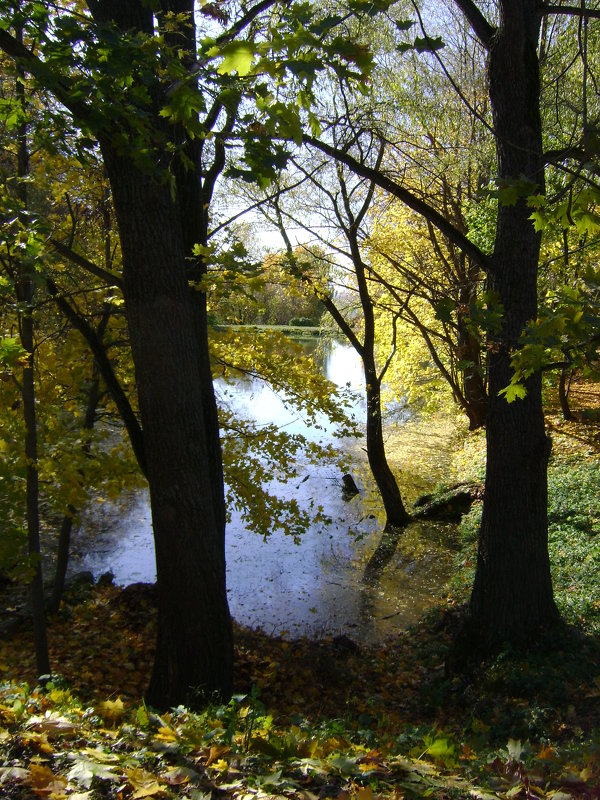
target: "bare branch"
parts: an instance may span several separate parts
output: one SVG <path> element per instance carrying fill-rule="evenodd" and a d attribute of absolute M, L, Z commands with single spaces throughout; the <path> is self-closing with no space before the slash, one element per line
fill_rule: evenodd
<path fill-rule="evenodd" d="M 123 282 L 120 276 L 95 264 L 83 256 L 77 253 L 57 239 L 50 239 L 51 243 L 58 253 L 83 269 L 104 281 L 109 286 L 113 286 L 123 290 Z"/>
<path fill-rule="evenodd" d="M 600 9 L 591 9 L 579 7 L 555 5 L 550 5 L 542 4 L 540 7 L 540 12 L 545 15 L 554 15 L 576 16 L 589 19 L 600 19 Z"/>

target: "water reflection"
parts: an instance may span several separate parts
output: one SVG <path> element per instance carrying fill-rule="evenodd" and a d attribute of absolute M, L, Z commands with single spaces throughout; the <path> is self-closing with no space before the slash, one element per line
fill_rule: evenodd
<path fill-rule="evenodd" d="M 297 479 L 278 489 L 306 506 L 312 501 L 323 506 L 332 520 L 331 525 L 311 525 L 299 545 L 276 530 L 267 541 L 246 529 L 239 514 L 234 510 L 227 530 L 226 551 L 229 601 L 233 617 L 242 624 L 259 627 L 270 633 L 316 636 L 343 633 L 363 641 L 377 641 L 417 620 L 426 607 L 434 603 L 451 570 L 451 558 L 442 529 L 434 524 L 415 523 L 399 533 L 388 531 L 381 535 L 380 510 L 370 489 L 362 441 L 348 440 L 340 444 L 351 452 L 354 476 L 362 493 L 348 501 L 342 498 L 341 476 L 329 466 L 299 466 Z M 76 541 L 81 555 L 74 560 L 73 570 L 89 569 L 98 575 L 110 568 L 118 584 L 156 580 L 149 503 L 145 492 L 130 497 L 126 507 L 106 507 L 102 514 L 91 512 Z M 322 438 L 327 432 L 314 433 L 284 401 L 260 381 L 241 379 L 234 383 L 217 381 L 217 392 L 239 413 L 265 423 L 277 422 L 291 432 Z M 338 384 L 359 391 L 364 385 L 360 361 L 353 349 L 336 341 L 316 351 L 325 365 L 327 376 Z M 364 419 L 362 400 L 357 398 L 354 410 Z"/>

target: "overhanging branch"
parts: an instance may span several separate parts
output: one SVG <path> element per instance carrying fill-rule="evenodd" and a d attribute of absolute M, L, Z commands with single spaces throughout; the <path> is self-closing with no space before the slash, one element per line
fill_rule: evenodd
<path fill-rule="evenodd" d="M 405 188 L 401 186 L 378 170 L 361 163 L 348 153 L 313 137 L 304 136 L 303 141 L 339 162 L 344 164 L 356 174 L 368 179 L 381 188 L 388 192 L 414 211 L 432 223 L 438 230 L 474 261 L 480 265 L 481 269 L 487 272 L 491 272 L 491 263 L 489 258 L 471 241 L 439 212 Z"/>
<path fill-rule="evenodd" d="M 55 239 L 50 239 L 51 243 L 58 253 L 83 269 L 104 281 L 107 286 L 113 286 L 123 290 L 123 280 L 115 273 L 98 266 L 83 256 L 77 253 L 67 246 Z"/>

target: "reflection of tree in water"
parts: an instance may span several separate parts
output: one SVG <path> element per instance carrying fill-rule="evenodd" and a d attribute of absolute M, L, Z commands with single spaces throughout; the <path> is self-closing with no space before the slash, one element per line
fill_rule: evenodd
<path fill-rule="evenodd" d="M 318 336 L 320 337 L 310 339 L 304 338 L 298 341 L 302 346 L 305 355 L 311 356 L 317 367 L 322 374 L 326 375 L 327 371 L 328 359 L 333 349 L 333 340 L 327 336 Z"/>
<path fill-rule="evenodd" d="M 401 537 L 406 527 L 387 525 L 384 529 L 380 540 L 375 550 L 369 559 L 365 567 L 363 574 L 363 582 L 367 584 L 372 584 L 379 580 L 385 568 L 389 563 L 393 557 L 397 549 Z"/>

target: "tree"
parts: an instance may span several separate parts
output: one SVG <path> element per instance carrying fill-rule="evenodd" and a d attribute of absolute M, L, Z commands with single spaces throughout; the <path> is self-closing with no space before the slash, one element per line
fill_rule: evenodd
<path fill-rule="evenodd" d="M 386 457 L 382 417 L 382 384 L 395 352 L 395 330 L 392 338 L 389 352 L 378 366 L 376 350 L 376 320 L 371 269 L 364 252 L 365 225 L 374 195 L 375 183 L 356 178 L 340 164 L 330 171 L 327 163 L 315 164 L 291 160 L 307 182 L 309 194 L 308 209 L 283 210 L 282 195 L 278 194 L 272 200 L 272 216 L 285 242 L 291 271 L 297 279 L 312 286 L 314 292 L 361 359 L 365 378 L 366 410 L 366 448 L 370 469 L 380 494 L 386 517 L 386 527 L 404 527 L 409 520 L 397 482 Z M 315 270 L 310 248 L 304 247 L 297 256 L 287 232 L 289 222 L 311 233 L 321 246 L 326 245 L 333 255 L 347 261 L 351 285 L 350 295 L 358 298 L 361 332 L 355 331 L 351 309 L 345 309 L 336 295 Z M 320 216 L 324 228 L 330 228 L 342 237 L 342 243 L 329 242 L 324 235 L 311 229 L 311 222 L 302 222 L 303 218 L 309 219 Z M 373 136 L 364 136 L 365 159 L 377 148 L 376 164 L 381 163 L 385 147 Z M 336 145 L 344 149 L 343 140 Z M 355 141 L 360 138 L 355 131 Z"/>
<path fill-rule="evenodd" d="M 50 664 L 47 640 L 43 582 L 40 555 L 40 530 L 37 421 L 34 370 L 35 336 L 33 316 L 36 266 L 40 251 L 39 241 L 34 230 L 29 229 L 29 209 L 27 183 L 29 176 L 29 161 L 30 157 L 26 108 L 27 102 L 24 71 L 18 70 L 15 91 L 17 123 L 16 131 L 16 169 L 13 176 L 15 217 L 7 226 L 1 263 L 13 280 L 18 317 L 20 338 L 23 352 L 22 364 L 21 393 L 25 429 L 24 434 L 24 443 L 26 466 L 26 512 L 28 543 L 28 553 L 31 571 L 30 594 L 38 675 L 50 674 Z M 19 27 L 16 32 L 17 41 L 23 42 L 23 31 Z"/>
<path fill-rule="evenodd" d="M 558 618 L 552 591 L 547 544 L 547 467 L 551 441 L 545 436 L 539 371 L 527 378 L 527 396 L 520 404 L 509 404 L 501 393 L 511 380 L 511 352 L 519 346 L 520 332 L 537 313 L 537 284 L 540 236 L 533 226 L 527 196 L 545 194 L 545 166 L 552 158 L 554 165 L 575 159 L 580 169 L 586 169 L 585 129 L 580 148 L 567 147 L 545 157 L 542 138 L 540 73 L 537 49 L 543 13 L 560 13 L 560 8 L 541 9 L 531 0 L 504 0 L 498 7 L 498 19 L 490 19 L 472 0 L 456 0 L 456 6 L 461 10 L 487 54 L 489 89 L 500 196 L 492 254 L 488 256 L 438 211 L 384 171 L 363 164 L 354 154 L 338 149 L 331 141 L 308 134 L 303 141 L 353 169 L 424 217 L 485 271 L 490 289 L 497 295 L 503 311 L 500 330 L 488 333 L 489 408 L 487 418 L 487 460 L 485 498 L 479 541 L 477 569 L 470 604 L 470 630 L 476 640 L 486 648 L 505 640 L 522 641 Z M 410 46 L 437 51 L 440 42 L 432 35 Z M 570 9 L 565 12 L 585 16 L 589 12 Z"/>
<path fill-rule="evenodd" d="M 447 396 L 440 384 L 446 382 L 456 403 L 468 417 L 470 430 L 485 426 L 488 401 L 485 376 L 485 360 L 475 319 L 481 300 L 482 272 L 455 247 L 451 246 L 417 215 L 408 213 L 402 205 L 387 208 L 378 216 L 369 239 L 374 280 L 380 283 L 389 297 L 380 301 L 381 313 L 391 314 L 400 309 L 397 321 L 398 340 L 403 342 L 390 376 L 396 382 L 406 386 L 412 375 L 413 383 L 428 385 L 421 388 L 420 399 L 433 395 L 441 403 Z M 430 361 L 435 374 L 424 376 L 420 363 L 415 364 L 415 357 L 419 362 Z M 407 394 L 419 394 L 419 386 L 407 385 Z M 415 342 L 415 331 L 422 341 Z"/>
<path fill-rule="evenodd" d="M 107 0 L 89 0 L 86 11 L 36 3 L 17 9 L 3 2 L 0 47 L 67 109 L 72 119 L 71 133 L 82 153 L 98 144 L 110 182 L 120 234 L 123 265 L 122 283 L 136 378 L 155 539 L 158 586 L 158 643 L 147 700 L 158 706 L 201 703 L 216 696 L 227 698 L 232 690 L 233 662 L 232 631 L 226 596 L 224 546 L 225 512 L 221 450 L 208 347 L 206 297 L 202 284 L 206 271 L 207 230 L 212 196 L 226 162 L 225 140 L 238 122 L 251 147 L 253 116 L 247 114 L 241 100 L 247 92 L 271 112 L 287 135 L 299 135 L 298 105 L 307 111 L 315 78 L 323 63 L 318 53 L 337 60 L 339 73 L 358 80 L 363 73 L 353 65 L 364 56 L 332 33 L 342 17 L 315 17 L 307 4 L 278 4 L 273 0 L 262 0 L 242 9 L 202 7 L 197 18 L 193 0 L 166 0 L 156 13 L 142 0 L 125 4 Z M 289 109 L 270 93 L 288 74 L 288 67 L 299 96 Z M 253 175 L 268 180 L 281 162 L 281 152 L 271 161 L 258 153 Z M 19 24 L 26 26 L 30 46 L 21 43 L 9 32 Z M 353 12 L 381 5 L 354 0 Z M 196 20 L 204 23 L 203 39 L 196 41 Z M 63 127 L 67 117 L 57 112 Z"/>
<path fill-rule="evenodd" d="M 158 567 L 159 621 L 157 652 L 148 698 L 154 704 L 163 706 L 202 699 L 215 693 L 228 697 L 232 686 L 232 637 L 225 587 L 224 534 L 225 519 L 219 442 L 206 337 L 201 334 L 205 310 L 201 301 L 194 303 L 188 288 L 188 262 L 199 221 L 204 218 L 202 183 L 180 169 L 175 181 L 181 188 L 175 197 L 160 173 L 139 162 L 124 142 L 130 137 L 140 143 L 135 108 L 162 140 L 152 150 L 152 157 L 169 159 L 169 147 L 180 147 L 182 132 L 168 127 L 160 112 L 166 102 L 166 86 L 143 63 L 131 83 L 131 115 L 94 120 L 93 105 L 78 98 L 72 79 L 58 74 L 5 32 L 2 45 L 31 73 L 48 84 L 79 122 L 97 134 L 113 192 L 123 251 L 123 281 L 144 435 Z M 136 44 L 153 35 L 153 12 L 141 3 L 90 2 L 90 9 L 97 32 L 121 33 L 132 56 Z M 93 59 L 95 41 L 87 21 L 68 16 L 54 21 L 68 27 L 73 40 L 89 37 L 87 54 Z M 184 13 L 189 21 L 194 13 L 191 3 L 171 5 L 167 10 Z M 192 59 L 196 45 L 182 34 L 183 43 Z M 94 89 L 97 106 L 101 104 L 101 81 Z M 190 145 L 198 157 L 198 143 Z"/>

